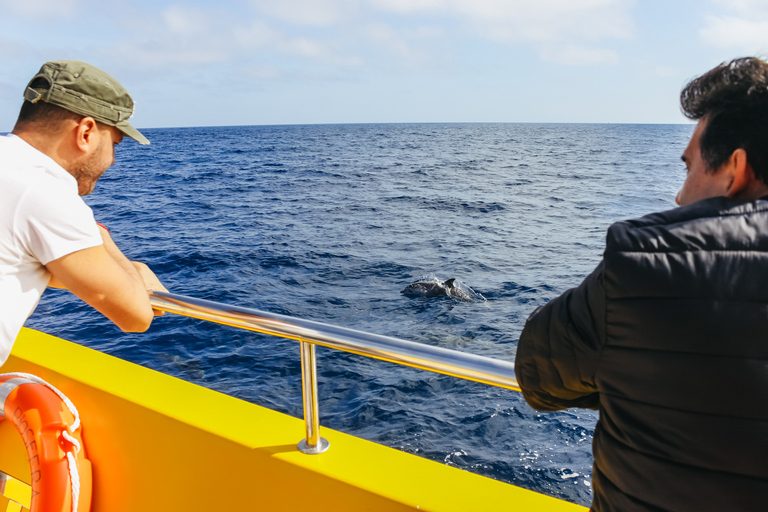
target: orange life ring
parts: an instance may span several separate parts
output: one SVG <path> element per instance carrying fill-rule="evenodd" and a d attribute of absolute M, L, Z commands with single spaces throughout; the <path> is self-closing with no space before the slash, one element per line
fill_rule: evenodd
<path fill-rule="evenodd" d="M 59 391 L 32 374 L 0 374 L 0 421 L 7 419 L 13 424 L 21 436 L 26 448 L 30 464 L 32 491 L 30 512 L 85 512 L 90 511 L 92 484 L 92 468 L 86 457 L 85 449 L 79 429 L 79 417 L 73 404 Z"/>

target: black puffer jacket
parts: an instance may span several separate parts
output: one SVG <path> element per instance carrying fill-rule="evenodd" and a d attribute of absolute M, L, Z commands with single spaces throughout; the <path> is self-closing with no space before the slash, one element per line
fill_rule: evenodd
<path fill-rule="evenodd" d="M 569 290 L 532 314 L 521 336 L 516 357 L 516 372 L 527 402 L 539 411 L 581 407 L 600 409 L 600 417 L 594 434 L 593 511 L 768 511 L 768 199 L 739 203 L 716 197 L 681 208 L 615 224 L 609 229 L 603 262 L 579 287 Z"/>

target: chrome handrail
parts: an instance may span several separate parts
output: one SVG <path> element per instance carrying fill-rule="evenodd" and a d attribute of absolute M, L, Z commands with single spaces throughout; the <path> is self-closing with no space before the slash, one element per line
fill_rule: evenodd
<path fill-rule="evenodd" d="M 336 326 L 252 309 L 233 306 L 165 292 L 152 292 L 149 298 L 154 309 L 262 333 L 295 340 L 301 342 L 302 376 L 306 437 L 298 447 L 306 453 L 320 453 L 328 448 L 327 441 L 319 437 L 316 368 L 314 345 L 317 345 L 461 378 L 499 387 L 520 391 L 514 371 L 514 363 L 491 358 Z"/>

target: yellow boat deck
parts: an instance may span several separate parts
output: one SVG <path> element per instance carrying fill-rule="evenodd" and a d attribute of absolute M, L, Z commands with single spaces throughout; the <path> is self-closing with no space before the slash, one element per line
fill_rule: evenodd
<path fill-rule="evenodd" d="M 494 510 L 521 511 L 584 511 L 583 507 L 454 468 L 322 427 L 320 432 L 330 443 L 330 451 L 317 455 L 305 455 L 295 447 L 304 434 L 304 421 L 109 356 L 40 332 L 23 329 L 9 359 L 0 372 L 26 372 L 38 375 L 63 391 L 79 408 L 88 458 L 93 462 L 93 512 L 252 510 L 277 511 L 384 511 L 407 510 L 452 511 Z M 0 421 L 0 471 L 29 484 L 30 470 L 22 440 L 9 421 Z M 0 511 L 22 511 L 18 501 L 28 506 L 29 488 L 9 480 L 5 499 L 0 495 Z"/>

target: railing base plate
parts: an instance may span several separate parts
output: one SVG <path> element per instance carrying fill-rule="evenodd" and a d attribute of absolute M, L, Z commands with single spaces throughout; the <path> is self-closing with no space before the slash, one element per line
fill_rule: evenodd
<path fill-rule="evenodd" d="M 326 439 L 321 437 L 317 446 L 308 446 L 306 439 L 302 439 L 297 446 L 299 451 L 306 454 L 319 454 L 324 452 L 328 450 L 331 444 Z"/>

